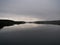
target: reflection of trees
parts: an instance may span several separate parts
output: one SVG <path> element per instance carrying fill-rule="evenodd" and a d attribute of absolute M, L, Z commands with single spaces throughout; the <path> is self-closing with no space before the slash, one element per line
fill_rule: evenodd
<path fill-rule="evenodd" d="M 23 21 L 18 21 L 6 20 L 0 20 L 0 29 L 1 29 L 6 26 L 13 26 L 15 24 L 25 24 L 25 22 Z"/>
<path fill-rule="evenodd" d="M 60 25 L 60 20 L 55 20 L 57 21 L 41 21 L 29 22 L 30 23 L 41 24 L 49 24 Z"/>
<path fill-rule="evenodd" d="M 6 26 L 12 26 L 16 24 L 21 24 L 30 23 L 41 24 L 49 24 L 60 25 L 60 20 L 52 21 L 39 21 L 29 22 L 19 21 L 7 20 L 0 20 L 0 29 L 1 29 Z"/>

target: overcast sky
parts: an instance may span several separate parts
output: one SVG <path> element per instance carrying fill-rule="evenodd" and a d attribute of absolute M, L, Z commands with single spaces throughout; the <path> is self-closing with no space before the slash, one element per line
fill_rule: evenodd
<path fill-rule="evenodd" d="M 39 19 L 46 20 L 59 20 L 60 18 L 60 0 L 0 0 L 0 18 L 6 18 L 10 19 L 8 18 L 15 19 L 20 20 L 21 19 L 22 20 L 26 19 L 24 20 L 29 20 L 30 17 L 32 19 L 35 20 L 33 19 L 38 20 L 38 19 L 41 20 Z M 25 19 L 23 19 L 23 18 L 24 18 Z"/>

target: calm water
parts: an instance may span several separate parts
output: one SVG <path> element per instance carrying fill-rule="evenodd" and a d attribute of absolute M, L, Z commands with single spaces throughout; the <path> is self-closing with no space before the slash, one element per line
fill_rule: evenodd
<path fill-rule="evenodd" d="M 21 45 L 19 44 L 24 45 L 60 45 L 60 26 L 58 25 L 50 25 L 36 24 L 25 24 L 21 25 L 17 25 L 13 26 L 5 27 L 4 28 L 0 30 L 0 44 L 3 45 Z"/>

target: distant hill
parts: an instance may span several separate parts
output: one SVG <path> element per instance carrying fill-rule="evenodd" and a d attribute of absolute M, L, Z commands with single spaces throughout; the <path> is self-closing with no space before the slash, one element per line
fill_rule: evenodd
<path fill-rule="evenodd" d="M 0 19 L 0 29 L 1 29 L 6 26 L 12 26 L 16 24 L 21 24 L 30 23 L 41 24 L 49 24 L 60 25 L 60 20 L 56 20 L 50 21 L 38 21 L 30 22 L 20 21 L 16 21 L 10 20 Z"/>
<path fill-rule="evenodd" d="M 11 26 L 17 24 L 25 24 L 27 22 L 21 21 L 16 21 L 10 20 L 0 19 L 0 29 L 6 26 Z"/>
<path fill-rule="evenodd" d="M 60 20 L 55 20 L 51 21 L 36 21 L 30 23 L 42 24 L 51 24 L 60 25 Z"/>

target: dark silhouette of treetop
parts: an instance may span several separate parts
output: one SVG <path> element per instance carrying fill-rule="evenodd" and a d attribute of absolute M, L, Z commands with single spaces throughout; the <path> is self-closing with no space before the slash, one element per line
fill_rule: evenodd
<path fill-rule="evenodd" d="M 30 22 L 20 21 L 16 21 L 10 20 L 0 19 L 0 29 L 1 29 L 6 26 L 12 26 L 16 24 L 18 25 L 19 24 L 31 23 L 40 24 L 49 24 L 60 25 L 60 20 L 57 20 L 53 21 L 55 20 L 51 21 L 38 21 Z"/>
<path fill-rule="evenodd" d="M 27 22 L 21 21 L 16 21 L 10 20 L 0 19 L 0 29 L 1 29 L 6 26 L 12 26 L 16 24 L 25 24 Z"/>

